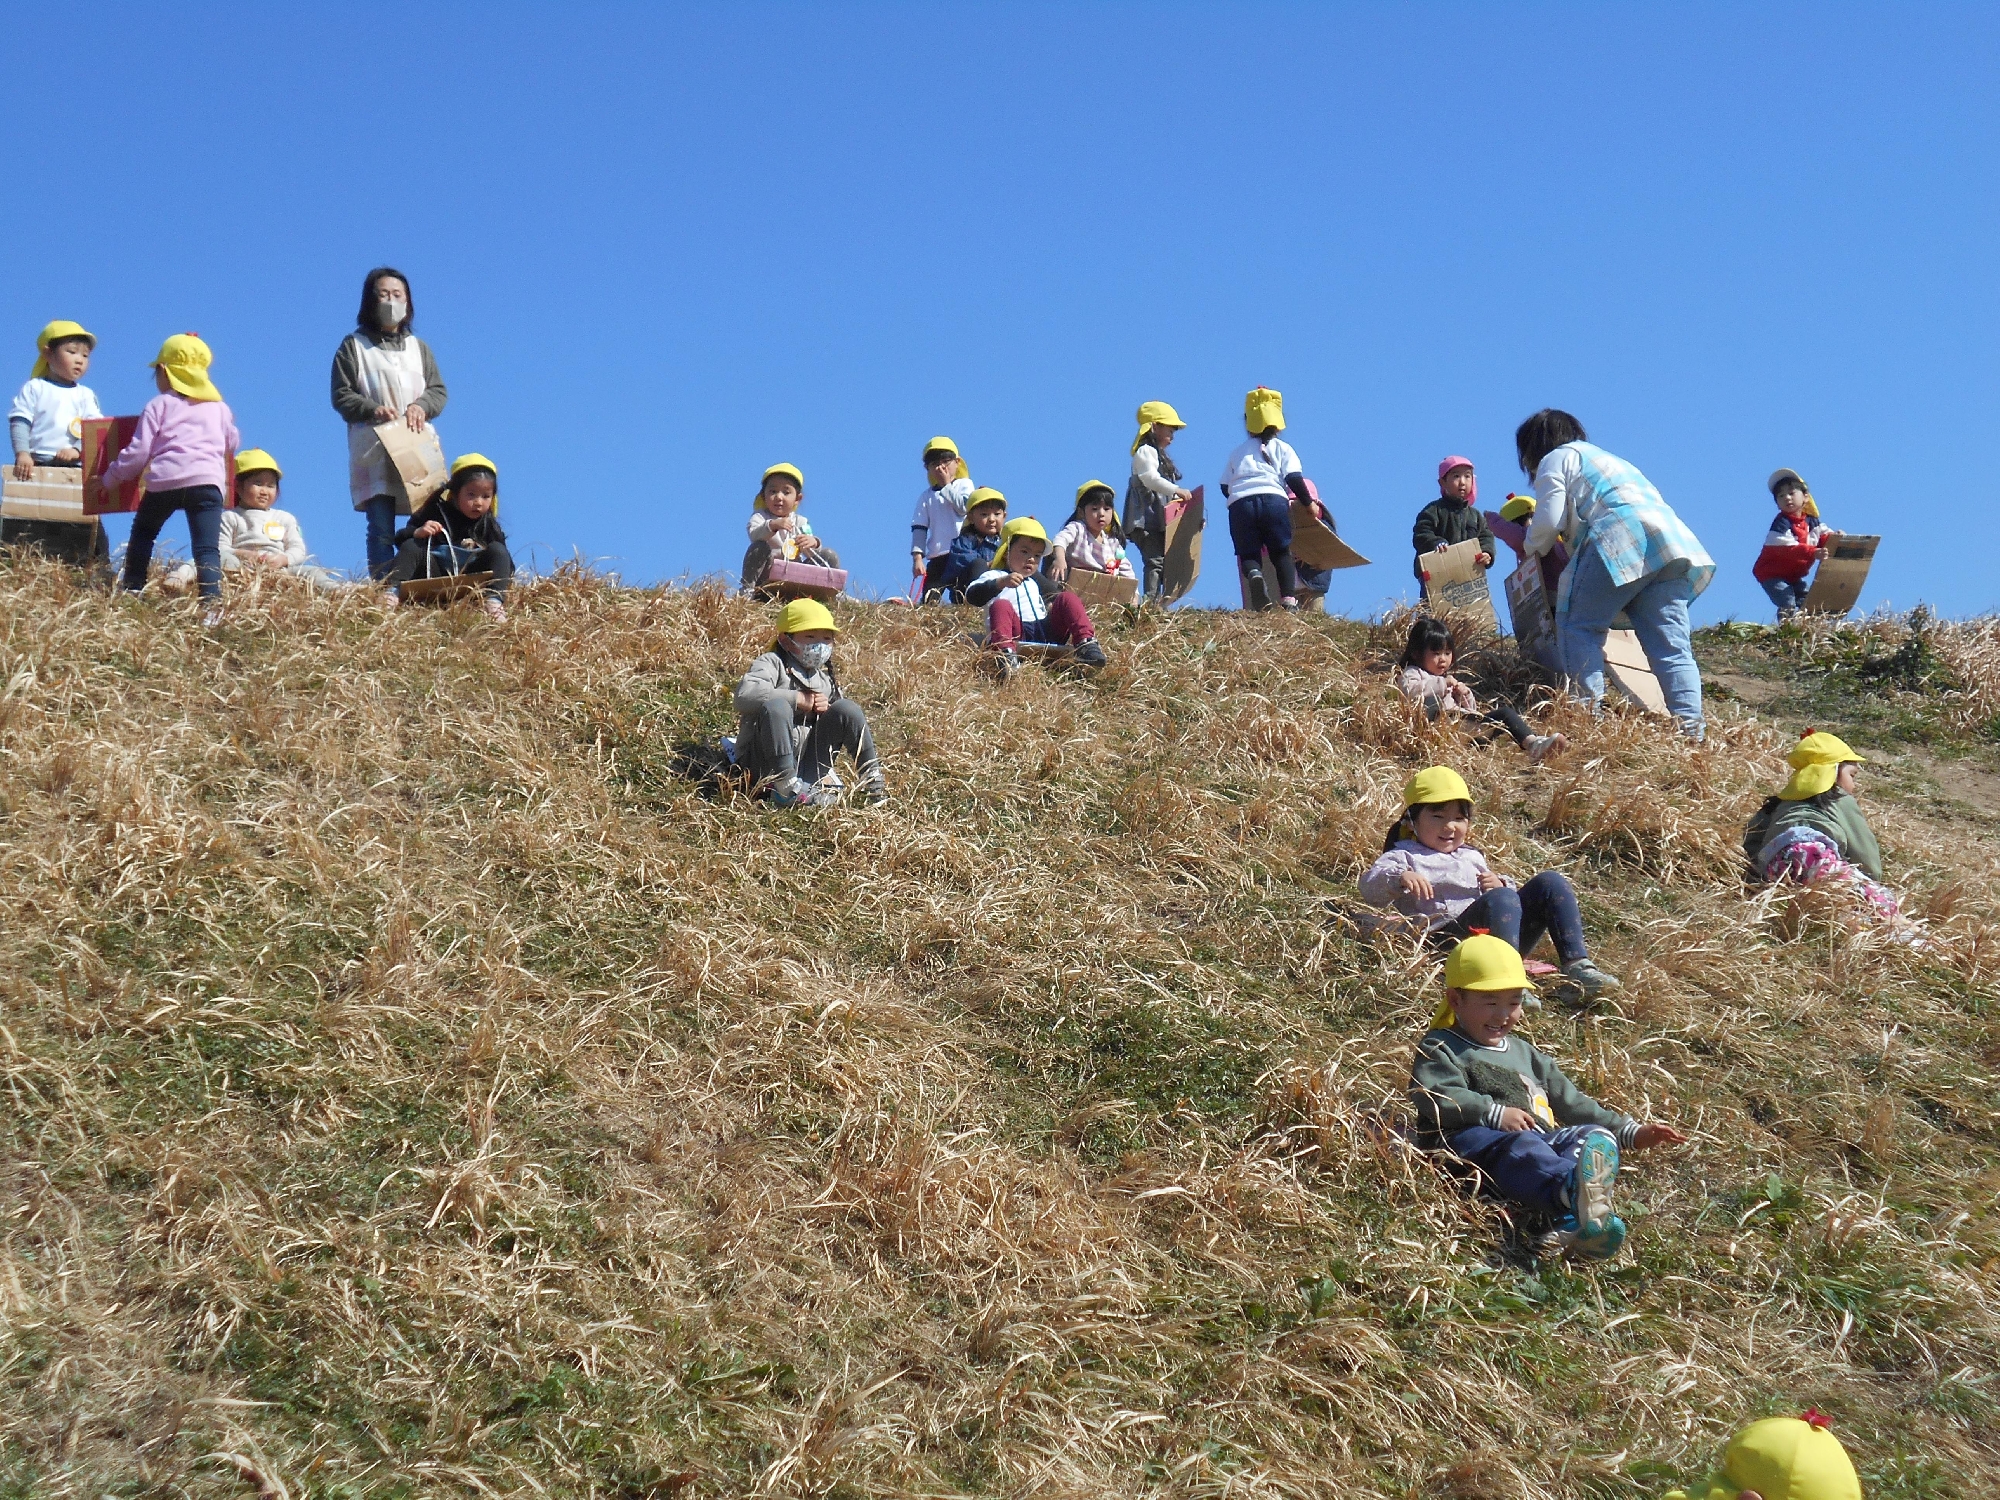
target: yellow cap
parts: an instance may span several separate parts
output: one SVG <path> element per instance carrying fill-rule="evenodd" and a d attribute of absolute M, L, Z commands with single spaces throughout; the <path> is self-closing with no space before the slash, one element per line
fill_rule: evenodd
<path fill-rule="evenodd" d="M 1704 1500 L 1731 1500 L 1747 1489 L 1769 1500 L 1862 1500 L 1862 1485 L 1847 1453 L 1817 1412 L 1809 1411 L 1804 1418 L 1778 1417 L 1752 1422 L 1732 1440 L 1725 1454 L 1722 1474 L 1694 1492 Z M 1664 1500 L 1689 1500 L 1688 1491 L 1672 1491 Z"/>
<path fill-rule="evenodd" d="M 1048 542 L 1048 534 L 1040 522 L 1031 516 L 1022 516 L 1009 521 L 1004 525 L 999 536 L 992 565 L 1003 569 L 1007 566 L 1009 550 L 1016 540 L 1027 539 Z"/>
<path fill-rule="evenodd" d="M 282 476 L 282 470 L 275 458 L 264 449 L 249 449 L 237 453 L 235 461 L 236 473 L 238 479 L 252 472 L 266 471 Z"/>
<path fill-rule="evenodd" d="M 979 487 L 974 490 L 968 499 L 967 512 L 989 503 L 998 503 L 1005 507 L 1006 501 L 1003 492 L 991 487 Z"/>
<path fill-rule="evenodd" d="M 1269 428 L 1283 430 L 1285 426 L 1281 392 L 1259 386 L 1245 395 L 1245 429 L 1254 436 Z"/>
<path fill-rule="evenodd" d="M 1536 509 L 1537 501 L 1535 496 L 1509 493 L 1499 513 L 1504 520 L 1517 522 L 1533 515 Z"/>
<path fill-rule="evenodd" d="M 771 466 L 764 471 L 758 493 L 753 502 L 753 509 L 764 510 L 763 491 L 773 474 L 792 478 L 802 497 L 804 488 L 803 473 L 794 465 L 787 463 L 782 463 Z"/>
<path fill-rule="evenodd" d="M 1481 991 L 1502 991 L 1534 988 L 1529 982 L 1521 956 L 1511 944 L 1490 934 L 1476 933 L 1458 944 L 1447 958 L 1445 980 L 1447 988 Z"/>
<path fill-rule="evenodd" d="M 1431 767 L 1417 773 L 1407 782 L 1403 792 L 1405 810 L 1413 807 L 1458 801 L 1470 803 L 1474 800 L 1466 783 L 1460 774 L 1448 767 Z"/>
<path fill-rule="evenodd" d="M 1807 730 L 1787 757 L 1787 763 L 1794 768 L 1792 776 L 1778 795 L 1783 801 L 1800 801 L 1819 795 L 1834 785 L 1840 765 L 1847 763 L 1865 763 L 1865 759 L 1832 733 Z"/>
<path fill-rule="evenodd" d="M 777 627 L 779 634 L 793 634 L 813 630 L 830 630 L 838 633 L 839 629 L 832 614 L 822 602 L 808 598 L 790 600 L 779 613 Z"/>
<path fill-rule="evenodd" d="M 928 440 L 922 451 L 922 456 L 927 463 L 930 454 L 934 452 L 946 452 L 955 457 L 962 457 L 955 442 L 947 436 L 940 435 Z"/>
<path fill-rule="evenodd" d="M 471 468 L 483 468 L 493 473 L 497 484 L 497 465 L 483 454 L 475 452 L 465 454 L 454 460 L 450 466 L 450 476 L 454 478 L 462 471 Z"/>
<path fill-rule="evenodd" d="M 93 349 L 97 339 L 78 323 L 66 320 L 56 320 L 46 324 L 37 337 L 38 359 L 31 373 L 31 378 L 44 378 L 48 375 L 47 350 L 51 344 L 61 340 L 80 337 L 89 340 Z"/>
<path fill-rule="evenodd" d="M 1093 479 L 1078 487 L 1075 498 L 1077 508 L 1081 508 L 1087 495 L 1094 491 L 1103 491 L 1116 504 L 1116 491 L 1108 484 L 1100 480 Z"/>
<path fill-rule="evenodd" d="M 1148 401 L 1141 404 L 1137 411 L 1138 432 L 1130 450 L 1135 453 L 1152 427 L 1157 424 L 1174 429 L 1184 428 L 1186 424 L 1171 405 L 1162 401 Z"/>
<path fill-rule="evenodd" d="M 167 338 L 151 366 L 164 372 L 172 389 L 191 401 L 221 401 L 220 393 L 207 374 L 212 362 L 212 353 L 203 340 L 195 333 L 184 333 Z"/>

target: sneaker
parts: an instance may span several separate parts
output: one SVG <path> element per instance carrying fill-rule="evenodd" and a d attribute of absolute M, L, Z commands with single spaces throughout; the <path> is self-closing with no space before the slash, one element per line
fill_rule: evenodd
<path fill-rule="evenodd" d="M 1271 595 L 1259 567 L 1249 567 L 1244 570 L 1245 590 L 1248 600 L 1248 608 L 1254 611 L 1262 611 L 1271 607 Z"/>
<path fill-rule="evenodd" d="M 1096 670 L 1104 668 L 1107 664 L 1107 657 L 1100 644 L 1094 638 L 1078 643 L 1073 649 L 1073 656 L 1077 664 L 1087 669 Z"/>
<path fill-rule="evenodd" d="M 1018 653 L 1012 650 L 1002 650 L 992 654 L 991 667 L 996 676 L 1003 682 L 1014 676 L 1021 668 L 1022 664 Z"/>
<path fill-rule="evenodd" d="M 1615 1138 L 1607 1131 L 1593 1130 L 1585 1139 L 1572 1171 L 1569 1192 L 1570 1213 L 1577 1225 L 1579 1246 L 1596 1243 L 1611 1232 L 1610 1225 L 1619 1223 L 1617 1239 L 1622 1244 L 1623 1228 L 1613 1211 L 1613 1192 L 1619 1168 L 1619 1149 Z"/>
<path fill-rule="evenodd" d="M 499 598 L 488 596 L 483 601 L 483 608 L 487 615 L 497 622 L 503 623 L 508 619 L 504 604 Z"/>
<path fill-rule="evenodd" d="M 1584 998 L 1590 999 L 1608 991 L 1616 991 L 1622 988 L 1621 981 L 1601 969 L 1587 956 L 1573 961 L 1563 966 L 1563 976 L 1582 990 Z"/>
<path fill-rule="evenodd" d="M 1608 1217 L 1600 1231 L 1596 1233 L 1584 1232 L 1579 1234 L 1569 1248 L 1578 1256 L 1589 1259 L 1610 1259 L 1618 1254 L 1627 1237 L 1627 1226 L 1620 1216 L 1613 1214 Z"/>
<path fill-rule="evenodd" d="M 812 806 L 816 800 L 814 790 L 795 776 L 786 781 L 772 786 L 768 799 L 773 808 L 784 810 Z"/>
<path fill-rule="evenodd" d="M 222 606 L 216 605 L 207 609 L 203 614 L 201 620 L 201 625 L 204 630 L 215 630 L 223 623 L 224 613 Z"/>
<path fill-rule="evenodd" d="M 1299 601 L 1295 596 L 1286 595 L 1280 601 L 1282 609 L 1294 612 L 1298 611 L 1300 607 Z"/>
<path fill-rule="evenodd" d="M 1524 748 L 1531 765 L 1540 765 L 1550 757 L 1565 752 L 1570 746 L 1565 734 L 1556 733 L 1548 735 L 1530 736 L 1525 743 Z"/>
<path fill-rule="evenodd" d="M 864 807 L 879 807 L 885 805 L 889 799 L 883 778 L 879 772 L 864 779 L 859 789 L 859 795 Z"/>

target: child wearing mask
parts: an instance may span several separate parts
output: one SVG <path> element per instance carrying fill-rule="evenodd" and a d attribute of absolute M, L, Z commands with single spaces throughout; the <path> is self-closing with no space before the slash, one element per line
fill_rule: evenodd
<path fill-rule="evenodd" d="M 1626 1237 L 1626 1226 L 1613 1210 L 1613 1191 L 1623 1151 L 1685 1143 L 1686 1137 L 1671 1125 L 1637 1120 L 1601 1104 L 1569 1081 L 1556 1061 L 1514 1032 L 1531 989 L 1519 952 L 1496 936 L 1474 933 L 1456 946 L 1445 963 L 1445 994 L 1416 1050 L 1408 1093 L 1417 1116 L 1416 1143 L 1422 1149 L 1444 1149 L 1479 1168 L 1505 1198 L 1550 1215 L 1555 1246 L 1598 1260 L 1617 1254 Z"/>
<path fill-rule="evenodd" d="M 1801 609 L 1808 590 L 1808 577 L 1816 563 L 1826 557 L 1828 544 L 1841 536 L 1821 523 L 1819 509 L 1805 481 L 1792 469 L 1782 468 L 1770 475 L 1767 486 L 1778 508 L 1752 572 L 1778 610 L 1778 619 L 1782 622 Z"/>
<path fill-rule="evenodd" d="M 103 416 L 93 391 L 80 383 L 94 352 L 95 337 L 74 321 L 56 320 L 44 326 L 37 338 L 38 355 L 30 377 L 14 399 L 9 416 L 14 478 L 31 482 L 37 467 L 76 468 L 81 465 L 82 421 Z M 64 560 L 81 564 L 105 557 L 109 549 L 102 523 L 91 517 L 81 524 L 67 521 L 8 517 L 0 520 L 0 546 L 27 546 Z"/>
<path fill-rule="evenodd" d="M 1053 538 L 1048 566 L 1048 574 L 1056 583 L 1065 580 L 1071 568 L 1134 579 L 1138 577 L 1119 532 L 1116 514 L 1116 494 L 1108 484 L 1095 480 L 1087 482 L 1076 491 L 1076 508 L 1070 521 Z"/>
<path fill-rule="evenodd" d="M 748 524 L 749 545 L 743 561 L 742 589 L 753 593 L 763 589 L 772 561 L 780 559 L 838 569 L 838 555 L 815 535 L 810 522 L 799 510 L 803 496 L 803 472 L 790 463 L 780 463 L 764 471 L 759 491 L 753 500 L 753 514 Z"/>
<path fill-rule="evenodd" d="M 912 577 L 923 580 L 919 595 L 927 603 L 941 596 L 946 587 L 945 578 L 953 570 L 949 555 L 967 516 L 974 487 L 954 440 L 941 434 L 926 442 L 922 456 L 928 482 L 919 497 L 912 522 Z"/>
<path fill-rule="evenodd" d="M 474 573 L 491 574 L 484 586 L 483 608 L 495 621 L 506 621 L 505 598 L 511 584 L 513 564 L 497 514 L 497 465 L 480 453 L 470 453 L 452 462 L 448 487 L 425 503 L 394 536 L 399 549 L 387 578 L 391 607 L 402 606 L 401 585 L 416 579 Z"/>
<path fill-rule="evenodd" d="M 1082 601 L 1068 589 L 1046 595 L 1036 575 L 1048 547 L 1048 535 L 1040 523 L 1030 516 L 1007 521 L 1000 534 L 992 566 L 972 583 L 965 594 L 969 603 L 987 609 L 988 631 L 986 646 L 1002 679 L 1020 669 L 1019 647 L 1024 643 L 1067 647 L 1076 663 L 1093 670 L 1104 667 L 1107 661 Z"/>
<path fill-rule="evenodd" d="M 1295 451 L 1277 436 L 1285 427 L 1281 393 L 1260 386 L 1245 395 L 1245 426 L 1250 437 L 1228 456 L 1219 485 L 1227 503 L 1231 539 L 1244 579 L 1251 609 L 1298 609 L 1297 578 L 1292 556 L 1291 502 L 1314 503 Z M 1267 552 L 1275 575 L 1276 598 L 1262 572 L 1261 556 Z"/>
<path fill-rule="evenodd" d="M 839 630 L 829 609 L 814 599 L 794 599 L 780 610 L 773 649 L 755 659 L 735 690 L 734 704 L 739 720 L 737 760 L 754 782 L 754 795 L 767 796 L 773 808 L 796 808 L 836 800 L 831 776 L 838 754 L 851 754 L 861 774 L 861 798 L 871 806 L 887 802 L 885 783 L 865 715 L 859 705 L 842 694 L 832 669 L 832 657 Z"/>
<path fill-rule="evenodd" d="M 1424 557 L 1469 539 L 1479 542 L 1478 566 L 1490 569 L 1495 557 L 1494 537 L 1485 516 L 1477 507 L 1476 473 L 1469 459 L 1453 454 L 1441 461 L 1438 467 L 1439 497 L 1422 508 L 1413 528 L 1414 572 L 1420 583 L 1424 578 Z"/>
<path fill-rule="evenodd" d="M 1167 451 L 1185 424 L 1172 406 L 1159 400 L 1142 403 L 1137 411 L 1138 433 L 1132 445 L 1132 470 L 1125 497 L 1123 531 L 1144 565 L 1144 597 L 1157 601 L 1163 596 L 1168 501 L 1192 499 L 1192 492 L 1180 486 L 1181 473 Z"/>
<path fill-rule="evenodd" d="M 414 303 L 408 278 L 393 267 L 381 266 L 370 270 L 364 279 L 355 330 L 340 343 L 333 360 L 331 386 L 332 404 L 348 425 L 350 492 L 354 509 L 365 516 L 368 574 L 378 580 L 386 578 L 397 560 L 396 517 L 409 514 L 412 505 L 403 482 L 374 428 L 386 422 L 401 420 L 411 432 L 421 432 L 438 418 L 447 403 L 447 392 L 429 345 L 413 335 Z"/>
<path fill-rule="evenodd" d="M 988 487 L 979 487 L 971 492 L 965 521 L 947 556 L 947 564 L 939 576 L 939 587 L 944 594 L 958 602 L 964 602 L 966 588 L 990 567 L 1006 517 L 1006 500 L 1001 491 Z"/>

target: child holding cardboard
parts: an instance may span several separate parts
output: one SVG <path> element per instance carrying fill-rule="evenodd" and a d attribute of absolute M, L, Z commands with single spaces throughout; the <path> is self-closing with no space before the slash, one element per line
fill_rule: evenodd
<path fill-rule="evenodd" d="M 188 332 L 166 339 L 152 365 L 159 394 L 144 406 L 132 437 L 106 469 L 101 482 L 110 490 L 144 474 L 148 487 L 132 523 L 120 586 L 129 591 L 144 590 L 156 539 L 167 518 L 177 510 L 186 512 L 200 595 L 211 600 L 221 597 L 220 531 L 225 487 L 230 481 L 228 457 L 240 441 L 232 413 L 208 375 L 213 353 L 197 335 Z M 214 624 L 218 617 L 212 609 L 203 623 Z"/>
<path fill-rule="evenodd" d="M 399 550 L 387 579 L 392 608 L 404 605 L 400 586 L 416 579 L 478 573 L 490 574 L 483 587 L 483 608 L 495 621 L 506 621 L 505 596 L 510 588 L 514 567 L 497 514 L 497 465 L 480 453 L 471 453 L 454 460 L 446 489 L 426 502 L 394 536 Z"/>
<path fill-rule="evenodd" d="M 1117 522 L 1115 493 L 1109 485 L 1095 480 L 1087 482 L 1076 491 L 1076 509 L 1070 521 L 1059 530 L 1052 542 L 1048 566 L 1049 577 L 1058 582 L 1065 580 L 1071 568 L 1137 580 L 1137 574 L 1129 558 Z"/>
<path fill-rule="evenodd" d="M 94 352 L 95 337 L 74 321 L 58 320 L 46 324 L 37 337 L 38 356 L 30 377 L 15 398 L 8 414 L 14 479 L 31 482 L 38 467 L 76 469 L 82 461 L 82 422 L 103 416 L 94 392 L 80 383 Z M 65 561 L 84 564 L 108 555 L 108 542 L 101 522 L 92 517 L 83 524 L 60 520 L 8 517 L 0 520 L 0 546 L 29 546 Z"/>
<path fill-rule="evenodd" d="M 871 806 L 887 801 L 885 785 L 866 717 L 860 706 L 841 692 L 831 664 L 839 629 L 830 611 L 815 599 L 794 599 L 780 610 L 772 649 L 755 659 L 735 690 L 734 703 L 739 720 L 737 761 L 753 779 L 755 795 L 766 796 L 775 808 L 795 808 L 835 799 L 831 776 L 838 754 L 851 754 L 861 774 L 860 796 Z"/>
<path fill-rule="evenodd" d="M 1822 525 L 1817 504 L 1804 480 L 1793 469 L 1781 468 L 1771 475 L 1767 484 L 1778 510 L 1752 571 L 1777 609 L 1781 623 L 1801 609 L 1808 590 L 1808 576 L 1817 562 L 1826 558 L 1828 545 L 1842 535 Z"/>
<path fill-rule="evenodd" d="M 839 567 L 838 555 L 814 533 L 810 522 L 800 511 L 804 485 L 802 471 L 790 463 L 780 463 L 764 471 L 759 491 L 753 500 L 753 514 L 748 524 L 749 545 L 743 561 L 742 587 L 747 593 L 763 589 L 773 560 L 797 561 L 830 568 Z"/>
<path fill-rule="evenodd" d="M 946 589 L 945 577 L 953 568 L 948 558 L 968 513 L 974 487 L 954 440 L 941 434 L 926 442 L 922 456 L 929 484 L 919 495 L 912 523 L 912 576 L 922 580 L 920 599 L 930 603 Z"/>
<path fill-rule="evenodd" d="M 1036 575 L 1048 547 L 1048 535 L 1040 523 L 1030 516 L 1009 521 L 1002 529 L 992 566 L 966 590 L 967 602 L 987 609 L 988 631 L 986 646 L 1001 677 L 1011 676 L 1020 666 L 1019 648 L 1024 644 L 1068 647 L 1073 661 L 1092 670 L 1104 667 L 1106 660 L 1083 602 L 1068 589 L 1045 593 Z"/>
<path fill-rule="evenodd" d="M 1281 393 L 1260 386 L 1245 395 L 1245 424 L 1249 437 L 1227 458 L 1219 486 L 1227 501 L 1230 533 L 1252 609 L 1279 607 L 1296 611 L 1298 585 L 1291 549 L 1293 537 L 1290 502 L 1314 503 L 1296 452 L 1277 436 L 1285 427 Z M 1262 572 L 1262 556 L 1267 553 L 1276 576 L 1276 598 Z"/>
<path fill-rule="evenodd" d="M 1167 543 L 1167 503 L 1192 499 L 1192 492 L 1180 486 L 1181 473 L 1167 451 L 1185 424 L 1171 405 L 1161 401 L 1143 402 L 1137 410 L 1138 433 L 1131 447 L 1132 465 L 1126 493 L 1123 529 L 1129 542 L 1138 552 L 1144 566 L 1144 597 L 1157 601 L 1162 597 L 1165 583 L 1164 562 Z"/>
<path fill-rule="evenodd" d="M 1491 568 L 1495 555 L 1494 538 L 1487 520 L 1477 507 L 1476 472 L 1470 460 L 1458 455 L 1449 455 L 1438 464 L 1439 498 L 1428 503 L 1420 512 L 1413 528 L 1412 539 L 1415 552 L 1414 572 L 1420 583 L 1425 578 L 1424 557 L 1470 539 L 1480 543 L 1476 560 L 1481 568 Z"/>
<path fill-rule="evenodd" d="M 1506 1198 L 1551 1215 L 1554 1244 L 1588 1258 L 1601 1259 L 1617 1254 L 1626 1237 L 1626 1224 L 1613 1210 L 1613 1192 L 1623 1151 L 1684 1143 L 1687 1138 L 1671 1125 L 1637 1120 L 1601 1104 L 1569 1081 L 1556 1061 L 1514 1033 L 1531 989 L 1519 952 L 1496 936 L 1474 933 L 1456 946 L 1446 961 L 1445 994 L 1416 1050 L 1408 1093 L 1417 1116 L 1416 1144 L 1425 1149 L 1443 1149 L 1479 1168 Z"/>

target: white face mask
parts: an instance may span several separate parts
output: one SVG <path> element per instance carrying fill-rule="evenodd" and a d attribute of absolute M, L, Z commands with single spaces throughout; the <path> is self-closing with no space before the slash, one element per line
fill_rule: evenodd
<path fill-rule="evenodd" d="M 380 326 L 385 329 L 393 329 L 402 323 L 407 312 L 407 303 L 399 297 L 380 301 L 377 306 L 377 315 Z"/>
<path fill-rule="evenodd" d="M 800 646 L 797 651 L 800 662 L 809 669 L 816 671 L 824 668 L 830 663 L 833 652 L 832 644 L 823 642 Z"/>

